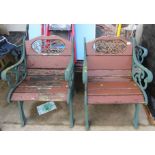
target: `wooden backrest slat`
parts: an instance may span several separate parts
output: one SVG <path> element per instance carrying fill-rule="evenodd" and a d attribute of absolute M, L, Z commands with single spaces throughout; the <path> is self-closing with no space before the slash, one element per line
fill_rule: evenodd
<path fill-rule="evenodd" d="M 51 69 L 28 69 L 27 72 L 28 76 L 55 76 L 59 75 L 57 76 L 62 75 L 64 76 L 64 70 L 62 69 L 56 69 L 58 70 L 54 69 L 53 70 Z"/>
<path fill-rule="evenodd" d="M 93 77 L 98 76 L 96 77 L 101 77 L 99 76 L 104 77 L 126 77 L 131 76 L 131 70 L 88 70 L 88 76 Z"/>

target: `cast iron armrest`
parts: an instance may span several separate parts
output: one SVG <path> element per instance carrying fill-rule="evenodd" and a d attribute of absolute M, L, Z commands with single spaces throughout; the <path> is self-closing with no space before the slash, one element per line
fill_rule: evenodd
<path fill-rule="evenodd" d="M 88 70 L 87 65 L 87 57 L 86 56 L 87 54 L 86 49 L 87 51 L 86 46 L 86 40 L 84 37 L 84 59 L 82 72 L 82 76 L 83 84 L 85 84 L 86 87 L 87 85 L 88 79 L 87 75 L 88 77 L 87 72 L 87 68 Z"/>
<path fill-rule="evenodd" d="M 68 83 L 68 93 L 67 100 L 67 104 L 69 104 L 69 102 L 73 99 L 74 91 L 74 41 L 72 37 L 72 56 L 71 56 L 69 64 L 66 69 L 64 74 L 65 78 L 65 79 Z"/>
<path fill-rule="evenodd" d="M 65 71 L 65 80 L 69 82 L 69 81 L 73 81 L 74 77 L 74 38 L 72 38 L 72 55 L 70 59 L 69 65 L 67 67 Z"/>
<path fill-rule="evenodd" d="M 140 62 L 142 64 L 144 60 L 144 59 L 148 54 L 148 50 L 145 48 L 139 45 L 136 45 L 137 51 L 136 50 L 137 54 L 136 52 L 137 56 L 138 57 L 136 57 L 139 63 Z M 135 42 L 136 44 L 136 41 Z"/>
<path fill-rule="evenodd" d="M 67 81 L 74 80 L 72 78 L 74 71 L 74 62 L 72 57 L 71 56 L 70 62 L 65 71 L 65 80 Z"/>
<path fill-rule="evenodd" d="M 145 104 L 148 104 L 148 99 L 147 95 L 145 91 L 148 85 L 148 83 L 152 82 L 153 78 L 153 76 L 152 72 L 142 65 L 143 59 L 144 61 L 144 57 L 146 57 L 148 53 L 147 49 L 144 48 L 144 47 L 136 45 L 136 40 L 134 39 L 132 39 L 133 51 L 133 56 L 132 71 L 132 75 L 133 79 L 139 87 L 141 90 L 144 96 Z"/>
<path fill-rule="evenodd" d="M 87 82 L 87 60 L 85 59 L 83 63 L 83 67 L 82 74 L 83 84 L 86 84 Z"/>
<path fill-rule="evenodd" d="M 25 39 L 23 39 L 23 45 L 17 47 L 20 48 L 21 48 L 21 57 L 19 61 L 13 65 L 9 67 L 2 71 L 1 76 L 2 80 L 4 80 L 8 82 L 9 87 L 9 91 L 7 97 L 7 102 L 9 103 L 11 102 L 11 98 L 12 94 L 16 88 L 26 77 L 26 66 L 25 51 Z"/>
<path fill-rule="evenodd" d="M 65 71 L 65 79 L 68 83 L 68 91 L 67 104 L 69 104 L 69 103 L 73 97 L 73 93 L 74 83 L 74 62 L 72 56 L 69 64 Z"/>

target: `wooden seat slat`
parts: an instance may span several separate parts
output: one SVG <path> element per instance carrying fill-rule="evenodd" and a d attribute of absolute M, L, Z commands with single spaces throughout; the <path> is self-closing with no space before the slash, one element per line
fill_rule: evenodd
<path fill-rule="evenodd" d="M 118 96 L 114 96 L 108 95 L 110 96 L 88 96 L 88 104 L 136 104 L 134 103 L 138 104 L 142 104 L 144 103 L 144 99 L 142 95 L 126 95 Z"/>
<path fill-rule="evenodd" d="M 88 82 L 88 88 L 89 90 L 94 89 L 119 89 L 117 90 L 122 89 L 137 89 L 137 85 L 132 81 L 128 82 Z"/>
<path fill-rule="evenodd" d="M 106 96 L 110 95 L 108 96 L 119 95 L 117 96 L 126 95 L 142 95 L 142 94 L 139 89 L 118 89 L 120 90 L 116 89 L 97 89 L 89 90 L 88 88 L 88 96 L 93 95 L 99 96 L 104 95 L 102 96 Z"/>

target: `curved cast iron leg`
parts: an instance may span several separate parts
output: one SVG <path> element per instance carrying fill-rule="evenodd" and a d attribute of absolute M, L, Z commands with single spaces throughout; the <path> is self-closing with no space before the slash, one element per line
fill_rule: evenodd
<path fill-rule="evenodd" d="M 84 99 L 84 103 L 85 115 L 85 126 L 86 130 L 89 130 L 90 126 L 89 127 L 89 122 L 88 109 L 87 97 L 87 93 L 85 89 Z"/>
<path fill-rule="evenodd" d="M 26 120 L 24 112 L 23 105 L 24 102 L 22 101 L 18 101 L 18 105 L 19 113 L 21 124 L 22 128 L 26 123 Z"/>
<path fill-rule="evenodd" d="M 134 128 L 136 128 L 137 129 L 139 125 L 139 114 L 140 108 L 140 104 L 135 104 L 135 110 L 133 124 L 134 124 Z"/>

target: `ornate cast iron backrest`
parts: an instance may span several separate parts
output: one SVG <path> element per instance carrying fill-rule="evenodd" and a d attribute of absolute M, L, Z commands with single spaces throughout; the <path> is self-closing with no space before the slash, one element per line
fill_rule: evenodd
<path fill-rule="evenodd" d="M 58 36 L 52 35 L 54 36 L 42 36 L 35 38 L 31 40 L 26 41 L 26 54 L 29 55 L 38 55 L 36 54 L 43 55 L 71 55 L 71 42 L 62 38 Z"/>
<path fill-rule="evenodd" d="M 32 48 L 36 53 L 40 53 L 53 54 L 62 54 L 60 53 L 64 52 L 65 47 L 65 43 L 58 39 L 48 39 L 46 40 L 37 40 L 32 43 Z"/>
<path fill-rule="evenodd" d="M 71 45 L 71 41 L 66 40 L 60 37 L 54 35 L 52 36 L 41 36 L 28 41 L 26 41 L 26 48 L 27 64 L 28 68 L 66 68 L 66 67 L 69 63 L 70 57 L 72 53 Z"/>
<path fill-rule="evenodd" d="M 127 40 L 121 39 L 123 38 L 114 37 L 108 36 L 110 37 L 102 36 L 104 37 L 100 37 L 92 41 L 87 43 L 87 55 L 99 55 L 97 54 L 102 55 L 123 55 L 121 54 L 125 55 L 128 54 L 126 55 L 131 55 L 132 53 L 131 43 L 126 41 Z"/>
<path fill-rule="evenodd" d="M 94 44 L 95 51 L 98 53 L 109 54 L 117 54 L 122 53 L 126 50 L 127 46 L 126 40 L 125 42 L 124 40 L 115 38 L 116 39 L 106 39 L 106 40 L 104 39 L 96 40 Z"/>

